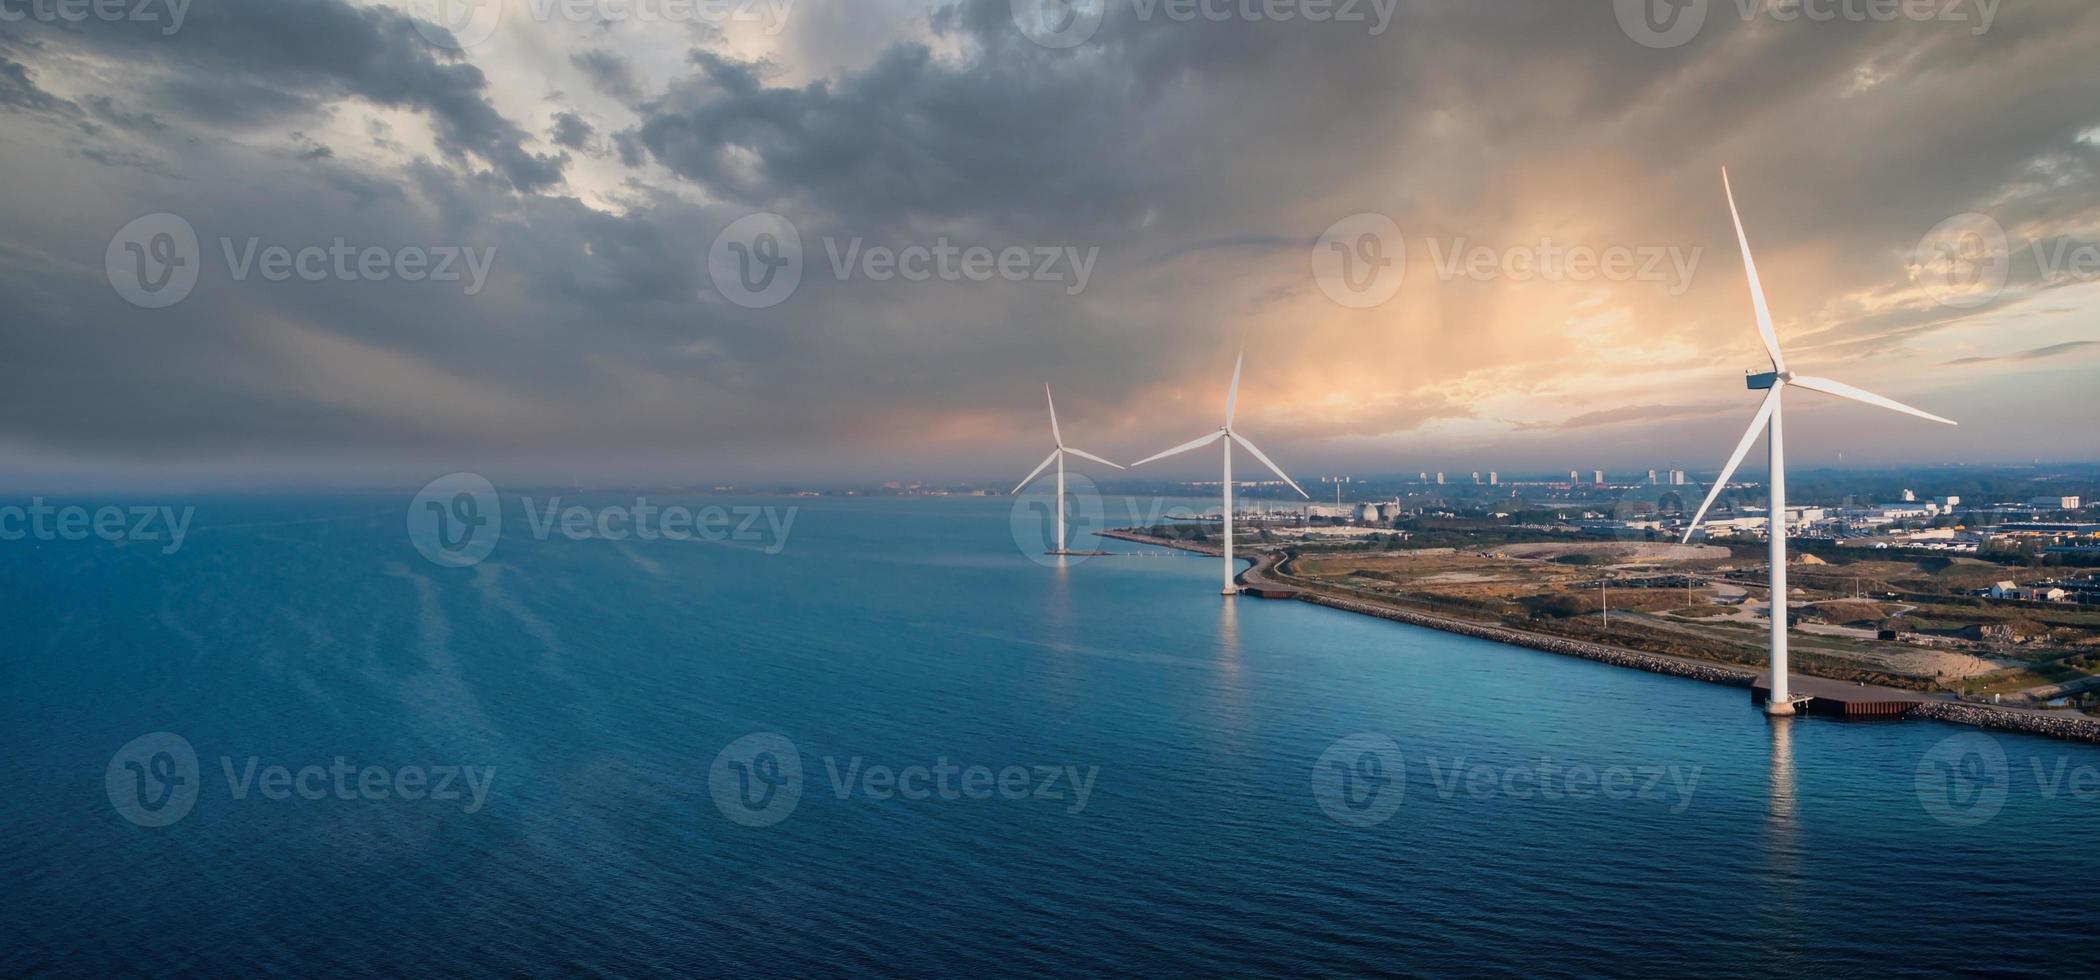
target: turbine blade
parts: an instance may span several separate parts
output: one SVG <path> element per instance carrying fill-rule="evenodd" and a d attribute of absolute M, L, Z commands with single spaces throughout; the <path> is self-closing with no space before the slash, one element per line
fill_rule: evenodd
<path fill-rule="evenodd" d="M 1200 438 L 1132 464 L 1132 468 L 1209 445 L 1226 436 L 1225 430 L 1218 430 Z"/>
<path fill-rule="evenodd" d="M 1250 441 L 1236 433 L 1232 433 L 1230 437 L 1235 443 L 1248 451 L 1305 498 L 1309 500 L 1311 496 L 1300 487 L 1257 447 Z"/>
<path fill-rule="evenodd" d="M 1797 377 L 1791 380 L 1792 384 L 1855 401 L 1884 408 L 1951 426 L 1959 426 L 1958 422 L 1929 413 L 1864 390 L 1828 379 L 1817 377 Z"/>
<path fill-rule="evenodd" d="M 1033 482 L 1056 461 L 1062 450 L 1054 450 L 1040 465 L 1009 494 L 1016 495 Z"/>
<path fill-rule="evenodd" d="M 1054 398 L 1051 393 L 1050 386 L 1046 383 L 1045 387 L 1054 439 L 1055 444 L 1061 447 L 1062 441 L 1054 406 Z"/>
<path fill-rule="evenodd" d="M 1761 338 L 1771 358 L 1775 371 L 1785 373 L 1786 367 L 1760 278 L 1732 192 L 1727 172 L 1724 167 L 1724 186 L 1743 257 Z"/>
<path fill-rule="evenodd" d="M 1065 453 L 1095 462 L 1104 464 L 1120 470 L 1125 469 L 1125 467 L 1084 451 L 1067 447 L 1063 449 Z"/>
<path fill-rule="evenodd" d="M 1708 511 L 1718 498 L 1765 428 L 1777 406 L 1784 386 L 1775 386 L 1765 398 L 1744 436 L 1693 519 L 1687 527 L 1683 542 L 1688 543 Z"/>
<path fill-rule="evenodd" d="M 1237 395 L 1244 363 L 1244 351 L 1241 351 L 1235 369 L 1228 396 L 1228 402 L 1226 409 L 1225 425 L 1229 429 L 1234 419 Z"/>

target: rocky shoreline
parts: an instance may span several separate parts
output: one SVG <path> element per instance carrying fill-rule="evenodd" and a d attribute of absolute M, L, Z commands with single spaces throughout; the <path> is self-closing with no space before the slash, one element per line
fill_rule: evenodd
<path fill-rule="evenodd" d="M 1572 656 L 1617 666 L 1705 682 L 1745 688 L 1751 687 L 1756 675 L 1722 666 L 1625 650 L 1579 641 L 1530 633 L 1506 628 L 1442 618 L 1304 591 L 1299 597 L 1302 601 L 1412 625 L 1560 655 Z"/>
<path fill-rule="evenodd" d="M 1908 717 L 1979 727 L 1987 730 L 2079 741 L 2100 744 L 2100 720 L 2070 715 L 2061 716 L 2006 710 L 1956 702 L 1936 702 L 1923 703 L 1907 713 Z"/>

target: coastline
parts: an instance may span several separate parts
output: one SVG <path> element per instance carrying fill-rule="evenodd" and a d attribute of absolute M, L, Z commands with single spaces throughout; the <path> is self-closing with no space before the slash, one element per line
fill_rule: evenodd
<path fill-rule="evenodd" d="M 1301 601 L 1338 610 L 1508 645 L 1702 682 L 1747 689 L 1758 683 L 1758 674 L 1722 664 L 1630 650 L 1492 624 L 1461 620 L 1331 595 L 1299 585 L 1272 582 L 1262 575 L 1275 557 L 1271 552 L 1257 551 L 1247 555 L 1250 565 L 1235 577 L 1246 588 L 1260 590 L 1264 597 Z M 1899 717 L 1970 726 L 1995 731 L 2100 744 L 2100 719 L 2025 709 L 1960 702 L 1932 694 Z M 1115 529 L 1098 532 L 1101 537 L 1157 546 L 1212 557 L 1222 556 L 1220 548 Z"/>

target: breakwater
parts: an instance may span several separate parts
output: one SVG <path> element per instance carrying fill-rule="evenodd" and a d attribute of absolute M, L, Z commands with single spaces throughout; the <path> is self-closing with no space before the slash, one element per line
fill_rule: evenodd
<path fill-rule="evenodd" d="M 1299 597 L 1302 601 L 1403 623 L 1551 653 L 1588 659 L 1612 665 L 1711 683 L 1747 688 L 1754 682 L 1755 674 L 1716 665 L 1625 650 L 1587 642 L 1542 635 L 1507 628 L 1431 616 L 1391 607 L 1338 598 L 1313 592 L 1303 592 Z"/>
<path fill-rule="evenodd" d="M 1909 717 L 1975 726 L 1989 730 L 2081 741 L 2100 744 L 2100 720 L 2072 715 L 2042 714 L 1952 702 L 1935 701 L 1919 705 L 1907 713 Z"/>

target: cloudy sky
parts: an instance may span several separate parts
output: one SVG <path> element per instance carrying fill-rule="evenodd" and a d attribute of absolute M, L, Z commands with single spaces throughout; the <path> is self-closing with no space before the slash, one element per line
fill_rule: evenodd
<path fill-rule="evenodd" d="M 1811 465 L 2100 457 L 2100 57 L 2100 6 L 2084 0 L 1783 3 L 1609 0 L 1116 0 L 1068 9 L 1054 0 L 899 0 L 194 0 L 0 0 L 0 470 L 16 477 L 410 482 L 463 467 L 563 479 L 1019 478 L 1048 449 L 1041 386 L 1054 383 L 1067 437 L 1110 457 L 1140 457 L 1216 426 L 1235 350 L 1249 353 L 1241 425 L 1296 474 L 1718 466 L 1756 404 L 1740 379 L 1761 360 L 1720 172 L 1728 166 L 1793 367 L 1853 382 L 1965 421 L 1950 431 L 1807 394 L 1789 401 L 1795 458 Z"/>

